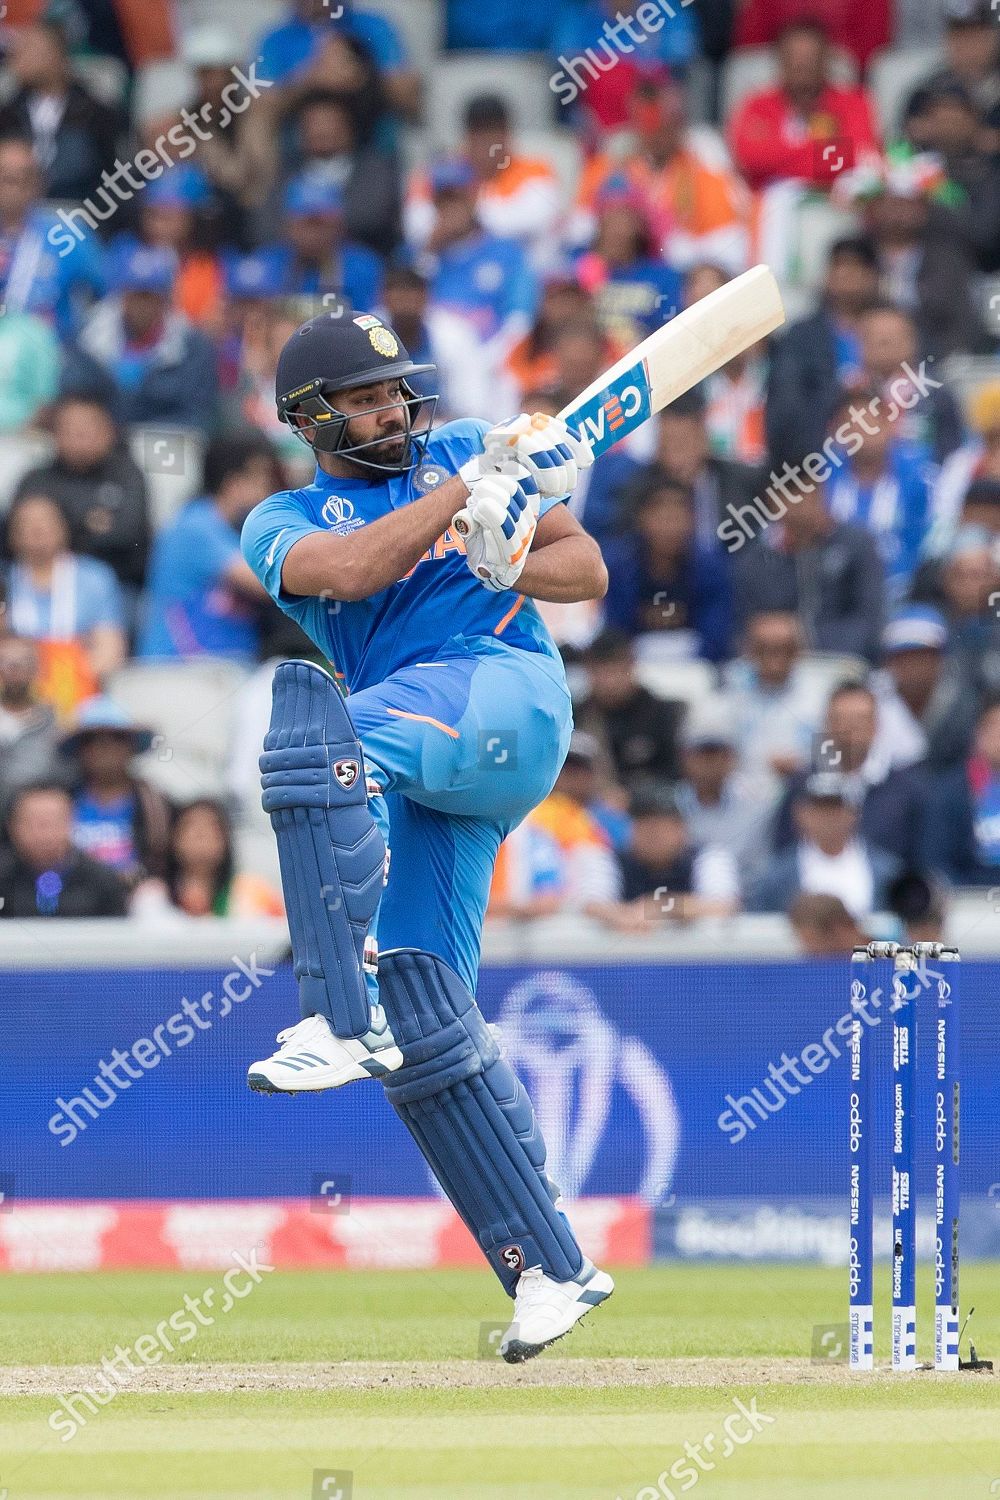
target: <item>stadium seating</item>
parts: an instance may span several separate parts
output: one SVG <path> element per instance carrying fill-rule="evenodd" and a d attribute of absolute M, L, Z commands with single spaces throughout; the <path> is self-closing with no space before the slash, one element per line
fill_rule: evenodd
<path fill-rule="evenodd" d="M 195 431 L 136 425 L 129 430 L 129 441 L 134 458 L 147 477 L 154 528 L 162 529 L 174 516 L 183 504 L 197 493 L 200 486 L 204 438 Z"/>
<path fill-rule="evenodd" d="M 943 50 L 937 46 L 925 46 L 906 50 L 888 49 L 876 55 L 871 64 L 868 83 L 876 104 L 880 125 L 886 139 L 892 139 L 898 131 L 906 102 L 915 88 L 944 63 Z"/>

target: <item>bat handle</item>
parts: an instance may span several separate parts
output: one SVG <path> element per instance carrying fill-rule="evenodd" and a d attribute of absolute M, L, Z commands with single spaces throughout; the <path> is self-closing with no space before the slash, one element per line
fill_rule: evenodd
<path fill-rule="evenodd" d="M 470 512 L 466 509 L 462 509 L 452 518 L 451 529 L 463 540 L 470 536 L 475 524 Z"/>

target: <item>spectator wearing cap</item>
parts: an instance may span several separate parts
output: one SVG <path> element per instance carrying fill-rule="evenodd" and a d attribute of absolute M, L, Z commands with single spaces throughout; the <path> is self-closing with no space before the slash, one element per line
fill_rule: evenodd
<path fill-rule="evenodd" d="M 369 109 L 372 93 L 383 93 L 390 108 L 404 118 L 415 121 L 419 114 L 422 88 L 420 76 L 409 59 L 403 39 L 395 25 L 381 13 L 348 0 L 331 7 L 328 0 L 291 0 L 285 21 L 262 37 L 258 44 L 260 76 L 280 86 L 279 104 L 286 112 L 308 91 L 317 87 L 333 88 L 359 96 L 358 108 L 366 107 L 361 96 L 367 94 Z"/>
<path fill-rule="evenodd" d="M 73 807 L 69 792 L 57 781 L 36 780 L 16 790 L 6 813 L 7 846 L 0 846 L 0 919 L 125 917 L 128 895 L 124 884 L 113 871 L 76 849 L 72 841 Z"/>
<path fill-rule="evenodd" d="M 308 294 L 315 297 L 333 293 L 345 299 L 354 309 L 364 311 L 376 305 L 382 293 L 383 266 L 381 258 L 370 249 L 345 237 L 343 190 L 324 175 L 313 170 L 296 176 L 286 187 L 283 202 L 285 221 L 284 239 L 270 249 L 281 268 L 283 289 L 286 294 Z"/>
<path fill-rule="evenodd" d="M 869 164 L 843 177 L 836 190 L 844 203 L 859 212 L 864 233 L 874 242 L 879 261 L 880 291 L 884 298 L 911 311 L 916 321 L 922 355 L 938 360 L 956 353 L 991 352 L 994 343 L 977 305 L 973 288 L 975 269 L 968 228 L 963 217 L 960 192 L 949 182 L 938 159 L 930 153 L 915 154 L 909 146 L 891 147 L 883 161 Z"/>
<path fill-rule="evenodd" d="M 885 908 L 888 885 L 902 868 L 897 857 L 867 841 L 860 827 L 860 788 L 854 779 L 835 770 L 812 773 L 798 789 L 793 806 L 794 841 L 789 847 L 779 848 L 749 894 L 747 905 L 752 912 L 788 912 L 799 893 L 837 896 L 858 922 Z"/>
<path fill-rule="evenodd" d="M 927 96 L 946 86 L 957 85 L 970 94 L 980 115 L 985 134 L 980 148 L 994 153 L 998 147 L 997 134 L 1000 130 L 1000 34 L 997 29 L 995 9 L 988 0 L 946 0 L 945 66 L 919 85 L 910 98 L 906 110 L 906 124 L 909 129 L 915 116 L 918 120 L 926 106 Z"/>
<path fill-rule="evenodd" d="M 679 779 L 681 768 L 679 738 L 686 707 L 681 701 L 659 698 L 642 685 L 636 674 L 635 653 L 631 638 L 621 630 L 605 627 L 582 653 L 581 662 L 586 672 L 586 697 L 575 713 L 578 724 L 605 747 L 619 781 L 628 789 L 639 781 L 673 782 Z"/>
<path fill-rule="evenodd" d="M 969 759 L 937 774 L 932 786 L 931 795 L 928 862 L 932 870 L 954 886 L 1000 886 L 1000 701 L 987 701 L 978 718 Z"/>
<path fill-rule="evenodd" d="M 659 237 L 645 194 L 623 174 L 606 178 L 595 199 L 595 232 L 591 246 L 581 254 L 574 269 L 582 287 L 593 296 L 596 313 L 611 338 L 629 350 L 678 313 L 681 307 L 682 283 L 679 273 L 661 259 L 658 248 Z"/>
<path fill-rule="evenodd" d="M 918 390 L 905 373 L 906 368 L 916 372 L 921 361 L 916 321 L 908 310 L 881 300 L 868 308 L 860 317 L 861 384 L 877 390 L 882 399 L 884 411 L 897 410 L 898 418 L 892 425 L 893 443 L 904 445 L 933 472 L 961 447 L 965 436 L 963 419 L 959 405 L 950 387 L 940 380 L 932 389 Z M 901 409 L 901 402 L 909 403 L 909 410 Z"/>
<path fill-rule="evenodd" d="M 965 508 L 970 487 L 977 481 L 995 485 L 1000 484 L 1000 381 L 993 381 L 982 386 L 972 394 L 969 403 L 971 438 L 945 462 L 936 480 L 933 496 L 934 525 L 927 549 L 930 556 L 938 557 L 946 551 L 959 527 L 964 524 L 985 525 L 990 530 L 994 530 L 993 517 L 983 512 L 992 508 L 985 491 L 979 492 L 976 517 L 966 514 Z"/>
<path fill-rule="evenodd" d="M 113 570 L 126 595 L 132 615 L 144 578 L 150 543 L 150 523 L 146 480 L 130 451 L 122 431 L 108 407 L 97 400 L 71 396 L 57 403 L 51 420 L 55 451 L 49 462 L 28 472 L 19 482 L 14 497 L 41 490 L 57 502 L 69 526 L 72 550 L 107 564 Z"/>
<path fill-rule="evenodd" d="M 774 43 L 780 79 L 776 85 L 749 96 L 735 109 L 727 133 L 734 160 L 752 188 L 761 189 L 792 178 L 819 189 L 831 185 L 831 148 L 844 164 L 844 143 L 849 142 L 854 156 L 880 151 L 879 133 L 871 103 L 862 89 L 838 85 L 832 80 L 830 40 L 825 25 L 817 20 L 805 18 L 788 23 Z"/>
<path fill-rule="evenodd" d="M 822 487 L 800 492 L 778 520 L 767 526 L 756 544 L 743 548 L 733 562 L 733 584 L 737 627 L 741 630 L 752 613 L 776 611 L 798 613 L 804 627 L 807 646 L 815 650 L 851 654 L 875 663 L 878 656 L 885 612 L 885 578 L 875 539 L 862 528 L 837 521 L 829 513 Z"/>
<path fill-rule="evenodd" d="M 564 107 L 569 107 L 588 135 L 603 135 L 631 125 L 630 103 L 637 85 L 658 83 L 685 69 L 699 53 L 699 27 L 687 11 L 675 7 L 665 11 L 658 29 L 644 28 L 642 44 L 630 48 L 610 42 L 606 28 L 622 17 L 618 0 L 561 0 L 550 47 L 560 65 L 550 84 Z M 578 97 L 571 97 L 571 85 L 576 85 Z"/>
<path fill-rule="evenodd" d="M 761 611 L 750 614 L 743 633 L 740 655 L 726 665 L 723 674 L 723 694 L 735 719 L 740 768 L 752 779 L 767 784 L 773 777 L 788 777 L 808 765 L 814 739 L 825 711 L 825 691 L 818 677 L 809 671 L 804 660 L 802 623 L 793 611 Z"/>
<path fill-rule="evenodd" d="M 740 889 L 736 863 L 729 851 L 718 846 L 698 846 L 677 797 L 667 788 L 654 786 L 637 789 L 630 799 L 631 834 L 627 848 L 618 856 L 619 872 L 618 901 L 592 913 L 607 926 L 622 932 L 653 930 L 663 923 L 732 916 L 740 906 Z"/>
<path fill-rule="evenodd" d="M 856 919 L 838 896 L 823 894 L 801 893 L 793 901 L 788 912 L 789 920 L 804 956 L 815 959 L 848 958 L 856 947 L 866 945 L 869 940 Z"/>
<path fill-rule="evenodd" d="M 464 110 L 461 156 L 471 167 L 478 183 L 477 217 L 487 233 L 517 241 L 538 269 L 552 264 L 556 257 L 562 194 L 555 172 L 548 160 L 519 152 L 508 103 L 498 95 L 485 94 L 473 97 Z M 415 174 L 410 184 L 406 207 L 406 237 L 410 246 L 424 248 L 433 230 L 435 216 L 430 181 L 426 174 Z"/>
<path fill-rule="evenodd" d="M 317 88 L 303 95 L 290 124 L 291 146 L 288 156 L 289 168 L 322 178 L 343 192 L 344 232 L 348 239 L 364 245 L 381 256 L 388 256 L 401 241 L 402 191 L 399 168 L 396 157 L 361 139 L 349 96 L 331 89 Z"/>
<path fill-rule="evenodd" d="M 738 741 L 735 716 L 729 703 L 719 695 L 693 703 L 681 732 L 683 779 L 675 794 L 695 845 L 726 850 L 732 856 L 744 888 L 767 856 L 771 818 L 778 795 L 777 782 L 752 778 L 739 769 Z"/>
<path fill-rule="evenodd" d="M 65 32 L 57 21 L 44 19 L 10 29 L 7 62 L 15 91 L 0 110 L 0 135 L 19 135 L 31 141 L 43 178 L 46 199 L 81 200 L 91 194 L 100 182 L 101 169 L 114 161 L 124 122 L 115 111 L 96 100 L 83 83 L 73 76 Z"/>
<path fill-rule="evenodd" d="M 884 412 L 880 390 L 872 388 L 841 392 L 830 419 L 830 439 L 839 460 L 825 491 L 831 516 L 838 522 L 864 528 L 877 542 L 890 595 L 897 600 L 905 595 L 918 564 L 930 526 L 931 498 L 926 455 L 895 439 L 895 429 Z M 856 440 L 847 445 L 837 442 L 837 433 L 846 433 Z M 867 413 L 862 431 L 858 433 L 858 412 Z"/>
<path fill-rule="evenodd" d="M 749 198 L 724 151 L 712 149 L 704 134 L 690 131 L 683 88 L 672 81 L 639 80 L 629 98 L 628 121 L 635 144 L 630 152 L 599 153 L 582 172 L 574 212 L 566 231 L 568 242 L 579 247 L 593 240 L 598 194 L 608 178 L 623 175 L 645 197 L 658 228 L 661 250 L 668 263 L 683 271 L 698 261 L 712 261 L 734 275 L 746 269 L 749 262 Z"/>
<path fill-rule="evenodd" d="M 78 849 L 116 873 L 130 890 L 143 879 L 163 873 L 170 827 L 170 809 L 167 800 L 134 769 L 133 760 L 151 748 L 154 738 L 152 731 L 133 723 L 125 712 L 108 697 L 97 696 L 79 705 L 73 730 L 62 738 L 60 749 L 70 767 L 73 808 L 73 840 Z"/>
<path fill-rule="evenodd" d="M 239 541 L 242 524 L 255 506 L 282 486 L 282 474 L 273 449 L 266 436 L 251 431 L 221 435 L 212 440 L 205 455 L 203 478 L 205 495 L 188 503 L 170 526 L 158 534 L 151 559 L 144 624 L 137 653 L 143 657 L 175 659 L 206 655 L 253 661 L 257 649 L 265 591 L 242 558 Z"/>
<path fill-rule="evenodd" d="M 22 137 L 0 134 L 0 299 L 4 306 L 4 320 L 13 313 L 34 315 L 47 321 L 65 342 L 76 334 L 88 305 L 104 292 L 103 256 L 92 227 L 75 223 L 72 230 L 43 203 L 43 181 L 31 143 Z"/>
<path fill-rule="evenodd" d="M 163 424 L 210 431 L 216 421 L 218 386 L 214 352 L 206 336 L 170 307 L 179 266 L 175 252 L 128 242 L 118 248 L 111 275 L 112 293 L 93 310 L 81 335 L 81 347 L 111 375 L 117 387 L 120 414 L 126 423 Z"/>
<path fill-rule="evenodd" d="M 271 322 L 277 311 L 275 305 L 283 291 L 283 271 L 279 257 L 272 251 L 255 251 L 245 255 L 229 254 L 224 257 L 224 297 L 222 329 L 216 343 L 220 383 L 225 399 L 240 385 L 246 362 L 266 344 Z"/>
<path fill-rule="evenodd" d="M 528 332 L 537 308 L 538 284 L 523 248 L 513 239 L 493 235 L 482 226 L 478 214 L 479 181 L 471 164 L 462 158 L 440 161 L 432 168 L 430 180 L 434 211 L 434 224 L 416 263 L 430 281 L 432 302 L 467 320 L 483 345 L 483 357 L 489 371 L 499 370 L 514 345 Z"/>
<path fill-rule="evenodd" d="M 438 417 L 445 420 L 495 412 L 499 415 L 495 390 L 487 379 L 479 344 L 468 322 L 443 307 L 432 304 L 427 281 L 414 266 L 391 266 L 386 274 L 380 312 L 398 335 L 415 363 L 435 365 L 435 372 L 414 377 L 410 383 L 421 395 L 439 394 Z M 501 409 L 510 411 L 516 403 L 512 402 Z"/>
<path fill-rule="evenodd" d="M 605 621 L 629 634 L 655 637 L 656 648 L 664 655 L 720 662 L 730 655 L 732 628 L 732 589 L 728 561 L 717 547 L 708 547 L 697 540 L 691 490 L 671 479 L 660 476 L 648 485 L 638 485 L 629 507 L 630 531 L 607 542 L 604 549 L 610 582 L 605 600 Z"/>
<path fill-rule="evenodd" d="M 139 238 L 142 244 L 165 249 L 177 255 L 178 266 L 173 303 L 176 310 L 211 336 L 219 331 L 224 283 L 223 270 L 219 255 L 209 248 L 207 227 L 219 208 L 208 179 L 200 168 L 186 162 L 176 164 L 146 185 L 139 204 Z"/>
<path fill-rule="evenodd" d="M 597 748 L 591 737 L 576 734 L 552 792 L 505 840 L 499 851 L 489 902 L 489 915 L 527 921 L 557 914 L 596 915 L 615 900 L 617 881 L 615 858 L 608 826 L 615 826 L 613 809 L 598 795 L 598 780 L 593 771 Z M 598 802 L 596 811 L 588 804 Z"/>
<path fill-rule="evenodd" d="M 834 242 L 828 254 L 822 297 L 816 311 L 789 326 L 772 344 L 766 403 L 766 425 L 769 450 L 776 456 L 802 455 L 822 449 L 828 417 L 839 388 L 858 382 L 863 366 L 861 323 L 865 311 L 877 301 L 879 285 L 878 255 L 871 241 L 862 237 L 844 237 Z"/>
<path fill-rule="evenodd" d="M 6 550 L 11 562 L 6 570 L 7 622 L 15 633 L 38 641 L 41 664 L 41 692 L 62 713 L 70 712 L 83 699 L 94 694 L 106 677 L 123 663 L 126 655 L 125 614 L 121 592 L 114 574 L 106 563 L 74 553 L 70 547 L 70 530 L 60 506 L 42 489 L 25 490 L 12 504 L 6 516 Z"/>
<path fill-rule="evenodd" d="M 38 647 L 31 638 L 5 634 L 0 636 L 0 806 L 6 805 L 10 793 L 15 786 L 36 778 L 53 774 L 56 768 L 56 719 L 53 707 L 41 699 L 39 678 L 40 670 Z"/>
<path fill-rule="evenodd" d="M 829 699 L 825 719 L 815 742 L 811 766 L 792 777 L 774 823 L 774 847 L 779 850 L 792 842 L 795 833 L 794 808 L 811 774 L 829 769 L 850 780 L 861 821 L 861 832 L 872 845 L 888 852 L 910 868 L 921 868 L 926 847 L 928 774 L 922 764 L 894 764 L 891 750 L 879 732 L 879 704 L 875 691 L 865 683 L 847 681 L 836 688 Z"/>
<path fill-rule="evenodd" d="M 930 605 L 908 605 L 901 608 L 887 624 L 883 638 L 883 663 L 872 684 L 878 700 L 878 730 L 876 744 L 878 754 L 887 755 L 895 767 L 925 762 L 931 772 L 956 764 L 966 756 L 973 733 L 980 693 L 963 674 L 949 670 L 948 628 L 942 613 Z"/>
<path fill-rule="evenodd" d="M 223 95 L 234 80 L 234 67 L 245 63 L 244 48 L 227 27 L 208 21 L 192 28 L 181 40 L 180 57 L 195 76 L 195 91 L 189 107 L 196 116 L 207 108 L 207 117 L 216 121 L 228 115 L 227 127 L 200 134 L 195 164 L 205 176 L 214 195 L 221 199 L 228 239 L 245 248 L 253 214 L 261 207 L 277 172 L 277 152 L 274 131 L 266 108 L 259 108 L 260 99 L 239 113 L 228 108 Z"/>

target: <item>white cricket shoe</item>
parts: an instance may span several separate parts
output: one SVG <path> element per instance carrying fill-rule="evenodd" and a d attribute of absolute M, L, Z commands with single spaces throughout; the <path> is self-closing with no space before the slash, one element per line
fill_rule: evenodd
<path fill-rule="evenodd" d="M 507 1363 L 520 1363 L 534 1357 L 571 1330 L 578 1321 L 612 1294 L 615 1286 L 612 1277 L 588 1262 L 577 1278 L 567 1282 L 558 1282 L 546 1276 L 539 1267 L 529 1268 L 520 1275 L 516 1288 L 514 1318 L 500 1345 L 500 1353 Z"/>
<path fill-rule="evenodd" d="M 362 1038 L 342 1039 L 335 1037 L 325 1016 L 314 1014 L 278 1034 L 279 1049 L 269 1058 L 251 1065 L 247 1083 L 252 1090 L 268 1093 L 294 1093 L 335 1088 L 352 1081 L 380 1076 L 399 1068 L 404 1060 L 388 1025 L 383 1007 L 372 1009 L 372 1027 Z"/>

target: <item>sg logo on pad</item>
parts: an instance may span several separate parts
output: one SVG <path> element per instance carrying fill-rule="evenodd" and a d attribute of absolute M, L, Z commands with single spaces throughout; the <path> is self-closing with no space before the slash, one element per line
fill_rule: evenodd
<path fill-rule="evenodd" d="M 360 763 L 355 759 L 342 759 L 333 763 L 332 767 L 333 773 L 339 785 L 345 790 L 350 790 L 356 783 L 360 775 Z"/>

